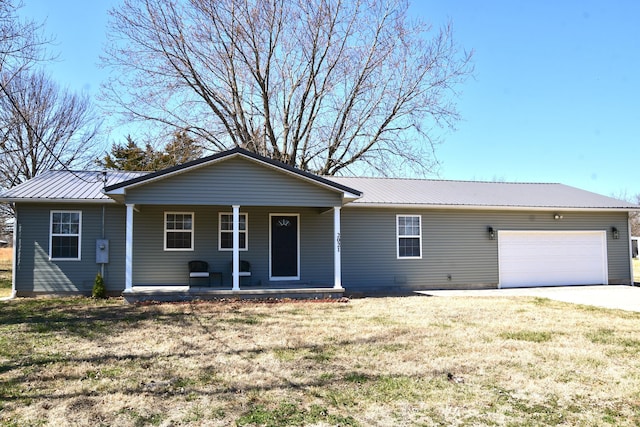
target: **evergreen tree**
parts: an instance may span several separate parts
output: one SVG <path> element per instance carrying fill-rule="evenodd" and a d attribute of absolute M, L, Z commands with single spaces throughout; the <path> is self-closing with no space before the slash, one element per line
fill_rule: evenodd
<path fill-rule="evenodd" d="M 144 149 L 137 145 L 130 135 L 126 136 L 127 144 L 113 144 L 110 152 L 101 160 L 99 159 L 95 162 L 100 166 L 105 169 L 129 171 L 156 171 L 170 167 L 200 158 L 203 154 L 202 148 L 191 138 L 183 131 L 175 133 L 172 140 L 164 148 L 164 150 L 156 150 L 149 143 L 145 144 Z"/>
<path fill-rule="evenodd" d="M 120 170 L 129 171 L 148 170 L 145 166 L 145 152 L 139 147 L 137 145 L 130 135 L 126 136 L 127 144 L 113 144 L 110 153 L 105 156 L 103 160 L 98 159 L 96 163 L 104 169 Z"/>

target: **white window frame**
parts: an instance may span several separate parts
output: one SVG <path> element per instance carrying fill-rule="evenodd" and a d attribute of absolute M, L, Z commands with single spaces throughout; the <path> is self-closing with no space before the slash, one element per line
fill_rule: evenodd
<path fill-rule="evenodd" d="M 397 214 L 396 217 L 396 233 L 397 259 L 422 259 L 423 248 L 422 247 L 422 216 L 418 214 Z M 420 256 L 401 256 L 400 251 L 400 241 L 404 238 L 409 238 L 413 239 L 417 238 L 419 242 Z M 400 234 L 400 227 L 399 222 L 400 218 L 418 218 L 419 224 L 418 231 L 417 235 Z"/>
<path fill-rule="evenodd" d="M 194 251 L 195 222 L 195 216 L 194 212 L 165 211 L 163 215 L 163 227 L 164 231 L 163 235 L 164 245 L 164 251 Z M 167 247 L 167 234 L 171 232 L 180 232 L 182 233 L 187 232 L 191 232 L 191 248 L 171 248 Z M 167 230 L 167 215 L 191 215 L 191 229 L 189 230 L 179 229 L 181 230 Z"/>
<path fill-rule="evenodd" d="M 53 261 L 80 261 L 82 250 L 81 246 L 82 238 L 82 211 L 76 210 L 52 210 L 50 213 L 49 253 L 49 259 Z M 70 258 L 60 257 L 53 257 L 53 237 L 77 237 L 78 241 L 78 252 L 77 257 Z M 66 214 L 64 213 L 74 214 L 78 214 L 78 233 L 53 233 L 53 219 L 55 214 Z"/>
<path fill-rule="evenodd" d="M 231 217 L 231 224 L 233 220 L 233 212 L 219 212 L 218 221 L 218 251 L 232 251 L 234 247 L 228 248 L 222 248 L 222 233 L 228 233 L 232 234 L 234 230 L 222 230 L 222 216 L 225 215 Z M 239 230 L 239 233 L 245 235 L 245 247 L 240 247 L 239 250 L 242 251 L 248 251 L 249 242 L 248 231 L 249 227 L 248 220 L 248 213 L 242 212 L 238 214 L 240 217 L 245 216 L 245 230 Z"/>

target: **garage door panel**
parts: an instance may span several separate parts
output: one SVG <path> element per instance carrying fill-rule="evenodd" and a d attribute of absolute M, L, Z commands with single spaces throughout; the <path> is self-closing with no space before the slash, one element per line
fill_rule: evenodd
<path fill-rule="evenodd" d="M 500 231 L 498 235 L 499 243 L 499 263 L 500 287 L 545 286 L 600 284 L 607 284 L 606 239 L 606 233 L 602 231 Z"/>

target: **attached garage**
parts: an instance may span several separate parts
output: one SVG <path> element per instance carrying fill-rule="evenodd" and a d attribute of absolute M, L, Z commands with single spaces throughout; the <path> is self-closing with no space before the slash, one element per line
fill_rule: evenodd
<path fill-rule="evenodd" d="M 516 231 L 500 230 L 498 234 L 499 288 L 518 287 L 584 285 L 608 284 L 607 251 L 607 236 L 605 231 Z"/>

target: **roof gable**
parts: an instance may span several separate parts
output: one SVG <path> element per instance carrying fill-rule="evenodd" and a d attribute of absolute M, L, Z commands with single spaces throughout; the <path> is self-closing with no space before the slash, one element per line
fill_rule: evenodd
<path fill-rule="evenodd" d="M 134 185 L 126 188 L 126 193 L 122 195 L 128 203 L 139 205 L 215 205 L 290 206 L 325 207 L 342 206 L 344 202 L 344 192 L 329 186 L 320 185 L 313 181 L 298 178 L 277 168 L 270 167 L 260 162 L 255 162 L 242 156 L 235 156 L 213 163 L 207 163 L 200 167 L 187 169 L 168 178 L 144 181 L 143 185 Z"/>
<path fill-rule="evenodd" d="M 145 185 L 152 182 L 169 178 L 196 169 L 236 157 L 242 157 L 252 161 L 274 169 L 280 172 L 288 174 L 296 178 L 310 182 L 333 191 L 341 192 L 346 199 L 354 199 L 361 196 L 361 192 L 352 188 L 319 176 L 301 170 L 272 159 L 267 158 L 238 147 L 236 148 L 169 168 L 138 177 L 112 185 L 104 187 L 105 194 L 123 194 L 127 189 Z"/>

